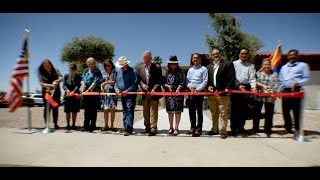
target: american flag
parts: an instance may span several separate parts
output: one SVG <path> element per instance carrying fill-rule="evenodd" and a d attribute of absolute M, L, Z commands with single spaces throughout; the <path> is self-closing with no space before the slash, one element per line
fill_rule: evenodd
<path fill-rule="evenodd" d="M 10 80 L 11 89 L 9 93 L 9 102 L 8 107 L 10 112 L 14 112 L 18 107 L 20 107 L 23 101 L 22 99 L 23 81 L 24 77 L 25 77 L 29 76 L 28 57 L 28 38 L 26 35 L 24 38 L 23 44 L 22 51 L 19 58 L 18 59 L 16 64 L 14 67 L 12 76 Z"/>

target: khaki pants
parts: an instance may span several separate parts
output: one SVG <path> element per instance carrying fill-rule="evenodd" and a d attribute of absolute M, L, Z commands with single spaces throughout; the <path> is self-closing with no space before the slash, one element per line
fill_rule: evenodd
<path fill-rule="evenodd" d="M 151 131 L 157 131 L 158 112 L 158 107 L 159 101 L 154 101 L 152 100 L 150 95 L 147 95 L 144 99 L 142 103 L 143 103 L 143 108 L 144 124 L 147 130 L 151 129 Z M 150 121 L 150 116 L 151 118 L 151 124 Z"/>
<path fill-rule="evenodd" d="M 208 96 L 209 109 L 210 109 L 212 117 L 212 126 L 211 131 L 218 133 L 218 132 L 226 134 L 227 133 L 226 128 L 227 130 L 228 114 L 229 107 L 230 101 L 230 96 L 219 96 L 213 95 L 215 96 Z M 218 128 L 219 126 L 219 130 Z"/>

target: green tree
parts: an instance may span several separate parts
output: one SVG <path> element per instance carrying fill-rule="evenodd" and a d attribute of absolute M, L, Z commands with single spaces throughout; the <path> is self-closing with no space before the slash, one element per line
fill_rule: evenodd
<path fill-rule="evenodd" d="M 136 97 L 136 104 L 138 105 L 142 105 L 142 95 L 138 94 Z M 137 72 L 137 68 L 138 69 L 140 65 L 144 64 L 144 63 L 140 61 L 141 62 L 139 62 L 133 67 Z M 140 86 L 138 86 L 138 91 L 141 91 Z"/>
<path fill-rule="evenodd" d="M 160 64 L 161 66 L 162 62 L 163 62 L 161 57 L 160 56 L 156 56 L 153 58 L 153 62 L 157 64 Z"/>
<path fill-rule="evenodd" d="M 144 64 L 144 63 L 140 61 L 140 62 L 137 63 L 134 67 L 134 68 L 137 72 L 137 68 L 138 69 L 140 65 Z"/>
<path fill-rule="evenodd" d="M 77 72 L 81 74 L 86 66 L 85 62 L 87 58 L 92 57 L 99 63 L 102 63 L 106 58 L 113 59 L 114 55 L 114 45 L 100 37 L 96 37 L 92 35 L 88 35 L 90 36 L 82 36 L 78 37 L 78 36 L 73 37 L 72 41 L 67 43 L 62 49 L 61 54 L 61 61 L 64 62 L 72 62 L 76 64 L 77 64 L 78 68 Z"/>
<path fill-rule="evenodd" d="M 239 59 L 239 51 L 243 48 L 248 48 L 250 52 L 249 60 L 252 60 L 256 53 L 260 48 L 264 46 L 263 42 L 259 39 L 253 35 L 246 32 L 242 31 L 240 27 L 241 23 L 239 18 L 227 13 L 208 13 L 211 20 L 209 27 L 214 30 L 214 35 L 205 34 L 205 37 L 207 45 L 209 49 L 209 53 L 211 53 L 214 47 L 218 47 L 221 51 L 224 58 L 228 60 L 235 60 Z"/>

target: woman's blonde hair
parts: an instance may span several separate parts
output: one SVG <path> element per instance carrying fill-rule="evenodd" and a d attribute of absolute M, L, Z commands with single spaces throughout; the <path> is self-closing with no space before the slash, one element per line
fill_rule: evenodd
<path fill-rule="evenodd" d="M 259 72 L 262 72 L 263 70 L 263 65 L 266 61 L 270 62 L 271 65 L 271 60 L 269 58 L 265 58 L 262 60 L 261 67 L 259 70 Z"/>

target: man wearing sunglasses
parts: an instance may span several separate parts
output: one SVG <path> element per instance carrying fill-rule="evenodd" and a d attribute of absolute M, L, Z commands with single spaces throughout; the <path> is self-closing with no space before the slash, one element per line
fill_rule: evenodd
<path fill-rule="evenodd" d="M 208 83 L 206 89 L 210 92 L 222 91 L 226 91 L 229 89 L 233 89 L 234 82 L 235 78 L 235 71 L 233 63 L 222 58 L 221 52 L 219 48 L 214 48 L 212 52 L 212 56 L 213 62 L 207 65 L 208 73 Z M 211 130 L 206 135 L 214 135 L 221 134 L 221 139 L 227 139 L 227 129 L 228 115 L 230 100 L 230 96 L 225 92 L 218 95 L 208 96 L 208 101 L 210 110 L 212 117 L 212 126 Z"/>

